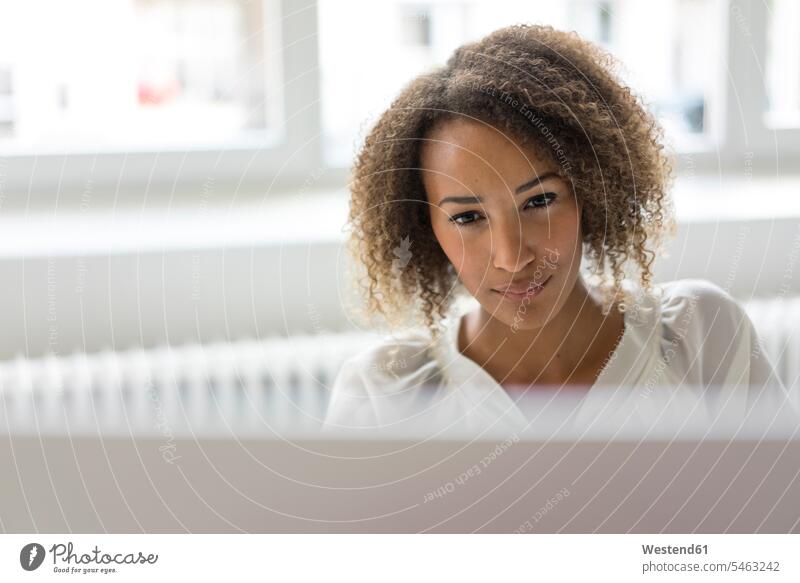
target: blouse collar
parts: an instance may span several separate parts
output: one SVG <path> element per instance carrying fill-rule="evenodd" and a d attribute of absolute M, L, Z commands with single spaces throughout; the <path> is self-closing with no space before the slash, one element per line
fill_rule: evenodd
<path fill-rule="evenodd" d="M 644 293 L 640 287 L 629 280 L 623 280 L 623 286 L 628 307 L 624 313 L 624 332 L 613 353 L 596 380 L 579 402 L 579 413 L 584 415 L 602 404 L 604 408 L 610 405 L 608 394 L 605 389 L 615 385 L 611 400 L 626 399 L 629 392 L 623 388 L 635 383 L 642 377 L 653 357 L 657 355 L 660 336 L 658 329 L 660 305 L 654 296 Z M 480 365 L 460 352 L 458 348 L 458 339 L 463 316 L 478 304 L 471 298 L 464 302 L 457 302 L 453 310 L 443 321 L 443 332 L 433 346 L 435 355 L 446 383 L 470 399 L 476 412 L 487 422 L 504 424 L 509 423 L 520 432 L 529 426 L 529 421 L 518 405 L 516 400 Z M 590 292 L 596 292 L 590 286 Z"/>

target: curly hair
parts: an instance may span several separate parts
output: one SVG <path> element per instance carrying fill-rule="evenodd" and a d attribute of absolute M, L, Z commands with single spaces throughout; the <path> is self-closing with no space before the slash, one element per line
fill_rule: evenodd
<path fill-rule="evenodd" d="M 444 66 L 416 78 L 406 86 L 370 130 L 353 167 L 349 219 L 351 227 L 350 250 L 366 273 L 360 278 L 370 315 L 381 314 L 391 322 L 419 312 L 435 335 L 452 302 L 459 278 L 433 233 L 420 170 L 420 148 L 426 137 L 439 122 L 462 116 L 477 119 L 513 136 L 522 143 L 538 146 L 551 155 L 583 204 L 581 227 L 584 257 L 595 263 L 595 274 L 616 299 L 631 259 L 644 290 L 652 289 L 652 264 L 665 233 L 675 231 L 668 191 L 672 176 L 670 158 L 663 147 L 663 131 L 639 99 L 612 73 L 617 63 L 610 55 L 573 33 L 562 32 L 548 26 L 516 25 L 495 31 L 479 41 L 459 47 Z"/>

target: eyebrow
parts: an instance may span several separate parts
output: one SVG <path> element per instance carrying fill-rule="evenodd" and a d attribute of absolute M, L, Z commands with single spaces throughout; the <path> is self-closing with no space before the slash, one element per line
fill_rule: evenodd
<path fill-rule="evenodd" d="M 553 171 L 543 174 L 519 186 L 515 190 L 515 195 L 520 194 L 545 181 L 559 176 L 557 172 Z M 447 203 L 467 204 L 471 203 L 482 202 L 482 197 L 478 196 L 465 196 L 448 196 L 442 199 L 439 203 L 439 205 Z"/>

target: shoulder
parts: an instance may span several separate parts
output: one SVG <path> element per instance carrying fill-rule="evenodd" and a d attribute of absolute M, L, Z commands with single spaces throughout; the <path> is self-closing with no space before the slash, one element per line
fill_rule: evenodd
<path fill-rule="evenodd" d="M 714 283 L 700 279 L 684 279 L 661 284 L 662 332 L 662 354 L 683 364 L 686 368 L 681 373 L 681 378 L 688 382 L 695 382 L 704 386 L 743 386 L 767 388 L 768 398 L 776 398 L 785 401 L 788 394 L 774 368 L 754 324 L 744 307 L 726 291 Z"/>
<path fill-rule="evenodd" d="M 708 280 L 696 278 L 685 278 L 662 283 L 657 286 L 662 289 L 664 298 L 695 298 L 707 301 L 725 302 L 732 299 L 729 293 L 718 285 Z"/>
<path fill-rule="evenodd" d="M 722 358 L 738 348 L 746 351 L 757 342 L 757 335 L 753 324 L 742 305 L 726 291 L 716 284 L 702 279 L 682 279 L 664 283 L 658 286 L 661 290 L 660 305 L 661 311 L 662 339 L 673 346 L 680 344 L 696 357 L 717 354 Z"/>
<path fill-rule="evenodd" d="M 335 384 L 341 384 L 344 380 L 359 381 L 371 390 L 382 389 L 390 389 L 399 381 L 416 376 L 435 365 L 431 350 L 431 341 L 429 336 L 423 332 L 411 331 L 387 337 L 347 359 L 343 364 Z"/>
<path fill-rule="evenodd" d="M 668 326 L 676 326 L 682 324 L 686 327 L 691 326 L 709 327 L 717 323 L 721 325 L 734 323 L 746 317 L 743 307 L 726 291 L 715 283 L 701 279 L 681 279 L 663 283 L 657 286 L 661 291 L 660 301 L 662 322 Z"/>
<path fill-rule="evenodd" d="M 431 353 L 431 338 L 423 333 L 410 332 L 385 338 L 374 345 L 348 358 L 342 365 L 333 384 L 324 424 L 328 426 L 375 426 L 384 424 L 398 416 L 402 417 L 429 396 L 424 389 L 437 382 L 439 372 L 437 364 Z"/>

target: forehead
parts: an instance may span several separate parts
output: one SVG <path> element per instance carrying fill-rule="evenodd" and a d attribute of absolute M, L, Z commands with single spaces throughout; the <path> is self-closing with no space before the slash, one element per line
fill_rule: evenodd
<path fill-rule="evenodd" d="M 445 188 L 468 186 L 472 183 L 515 183 L 508 186 L 516 186 L 516 181 L 526 180 L 559 170 L 548 151 L 538 145 L 518 140 L 513 136 L 488 124 L 468 118 L 455 118 L 441 122 L 426 135 L 421 147 L 420 160 L 423 179 L 431 194 Z"/>

